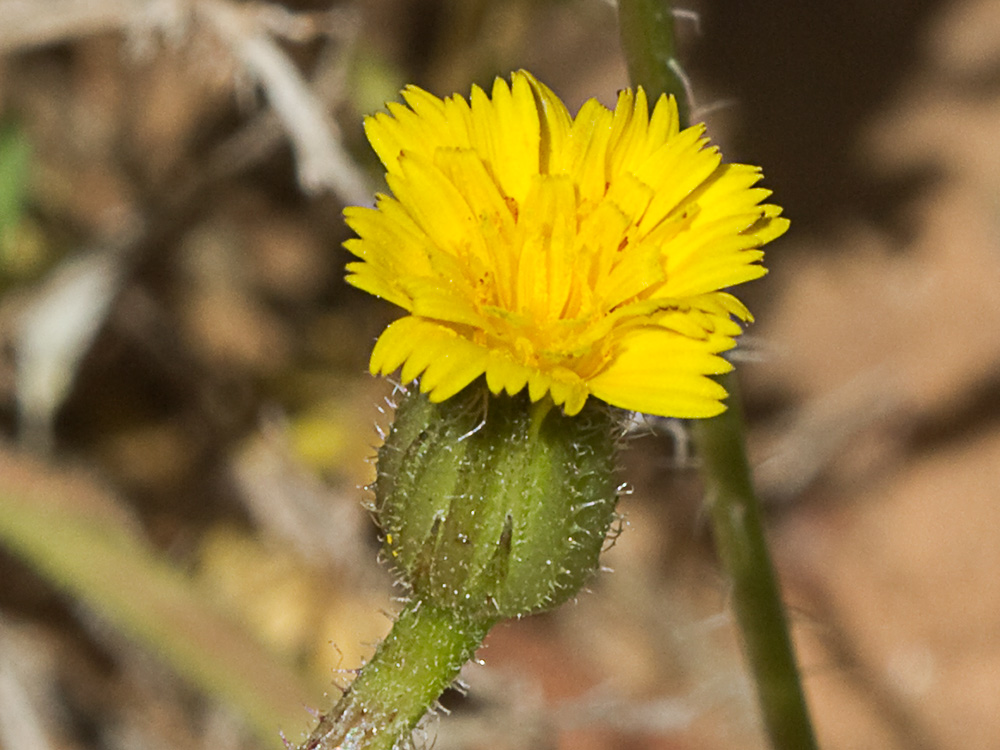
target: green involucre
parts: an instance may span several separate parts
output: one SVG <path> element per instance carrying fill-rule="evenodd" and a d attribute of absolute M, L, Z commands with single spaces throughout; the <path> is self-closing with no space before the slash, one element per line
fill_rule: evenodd
<path fill-rule="evenodd" d="M 567 418 L 547 400 L 533 405 L 526 396 L 490 395 L 481 380 L 446 402 L 435 404 L 414 391 L 404 396 L 398 407 L 393 427 L 379 455 L 376 504 L 387 553 L 418 601 L 462 611 L 469 616 L 494 620 L 523 615 L 557 605 L 574 596 L 595 570 L 615 511 L 617 494 L 613 471 L 617 428 L 613 410 L 591 399 L 580 414 Z"/>

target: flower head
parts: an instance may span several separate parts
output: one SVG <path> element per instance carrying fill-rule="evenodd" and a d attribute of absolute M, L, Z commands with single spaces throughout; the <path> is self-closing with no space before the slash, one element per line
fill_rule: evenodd
<path fill-rule="evenodd" d="M 733 347 L 751 313 L 724 288 L 763 276 L 761 246 L 785 232 L 788 223 L 777 206 L 762 203 L 770 191 L 757 187 L 759 168 L 725 163 L 704 136 L 704 125 L 680 130 L 675 100 L 661 96 L 650 115 L 644 90 L 622 92 L 613 111 L 590 99 L 573 118 L 553 92 L 524 70 L 494 84 L 491 97 L 475 86 L 469 102 L 457 95 L 442 100 L 412 85 L 403 91 L 404 102 L 365 120 L 367 136 L 384 165 L 391 195 L 379 195 L 376 208 L 347 208 L 346 219 L 358 236 L 344 244 L 359 260 L 348 265 L 349 283 L 398 305 L 409 313 L 386 328 L 373 349 L 370 368 L 385 375 L 402 366 L 403 382 L 420 377 L 420 389 L 436 402 L 449 398 L 483 374 L 492 393 L 527 391 L 534 402 L 548 394 L 569 416 L 580 411 L 589 395 L 622 408 L 663 416 L 704 417 L 722 412 L 725 390 L 708 376 L 732 369 L 720 353 Z"/>

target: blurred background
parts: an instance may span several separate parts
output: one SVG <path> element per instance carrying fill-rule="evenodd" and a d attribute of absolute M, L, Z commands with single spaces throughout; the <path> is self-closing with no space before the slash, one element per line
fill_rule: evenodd
<path fill-rule="evenodd" d="M 314 721 L 305 707 L 325 707 L 387 629 L 398 602 L 363 500 L 391 387 L 364 372 L 372 341 L 395 311 L 343 285 L 343 205 L 370 202 L 382 173 L 364 141 L 360 120 L 412 81 L 442 96 L 524 66 L 554 88 L 573 110 L 592 95 L 609 105 L 627 83 L 612 4 L 603 0 L 261 0 L 0 0 L 0 747 L 7 749 L 281 748 L 280 730 L 294 744 Z M 987 0 L 883 0 L 877 3 L 692 0 L 678 24 L 696 112 L 729 160 L 757 163 L 794 224 L 768 251 L 769 276 L 740 292 L 758 317 L 738 351 L 757 477 L 822 745 L 830 750 L 1000 748 L 1000 90 L 1000 4 Z M 682 423 L 639 422 L 622 461 L 624 527 L 590 592 L 556 612 L 497 627 L 463 678 L 472 689 L 443 697 L 449 717 L 430 724 L 425 743 L 436 748 L 715 749 L 764 747 L 701 497 L 696 464 Z"/>

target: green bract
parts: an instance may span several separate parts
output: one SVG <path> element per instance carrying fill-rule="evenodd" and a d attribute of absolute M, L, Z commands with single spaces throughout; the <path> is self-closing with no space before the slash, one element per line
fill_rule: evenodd
<path fill-rule="evenodd" d="M 391 432 L 379 453 L 376 504 L 387 553 L 417 601 L 457 610 L 472 618 L 494 620 L 524 615 L 559 604 L 576 594 L 597 567 L 598 557 L 614 516 L 617 494 L 613 473 L 617 422 L 610 407 L 590 401 L 578 415 L 567 417 L 548 400 L 532 405 L 526 394 L 493 396 L 480 380 L 451 399 L 436 405 L 414 390 L 401 399 Z"/>

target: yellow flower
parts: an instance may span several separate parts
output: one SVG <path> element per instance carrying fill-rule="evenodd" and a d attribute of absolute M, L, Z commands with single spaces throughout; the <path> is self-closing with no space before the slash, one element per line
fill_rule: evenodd
<path fill-rule="evenodd" d="M 391 195 L 379 195 L 376 208 L 348 208 L 345 217 L 358 236 L 344 244 L 361 261 L 348 264 L 349 283 L 404 308 L 409 314 L 388 326 L 375 345 L 369 365 L 373 373 L 387 374 L 402 366 L 402 381 L 417 379 L 432 401 L 447 399 L 484 374 L 490 392 L 515 394 L 526 387 L 533 402 L 549 394 L 570 416 L 580 411 L 589 395 L 621 408 L 663 416 L 706 417 L 723 411 L 724 389 L 707 376 L 732 369 L 719 353 L 731 348 L 750 312 L 723 288 L 764 276 L 760 246 L 784 233 L 788 223 L 777 206 L 760 203 L 771 193 L 756 186 L 761 170 L 748 165 L 723 164 L 716 149 L 708 148 L 702 125 L 680 130 L 675 100 L 661 96 L 650 116 L 644 90 L 621 92 L 614 112 L 590 99 L 574 119 L 553 92 L 524 70 L 494 84 L 491 97 L 475 86 L 468 102 L 458 95 L 442 100 L 412 85 L 403 91 L 405 102 L 365 120 L 367 136 L 385 166 Z"/>

